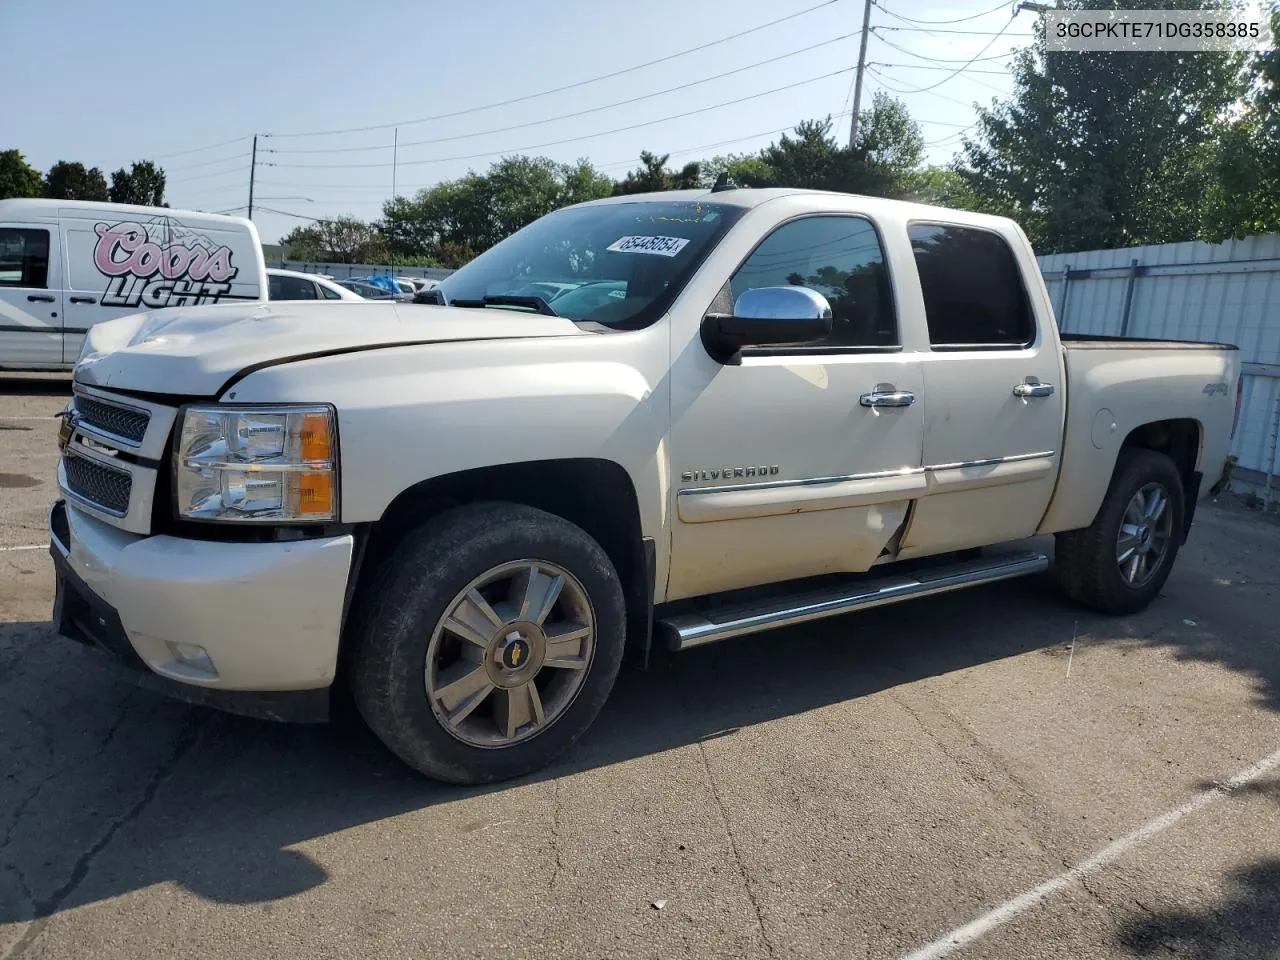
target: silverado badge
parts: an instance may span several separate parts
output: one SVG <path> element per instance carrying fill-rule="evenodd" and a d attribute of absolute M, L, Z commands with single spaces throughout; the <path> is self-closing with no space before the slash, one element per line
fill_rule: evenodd
<path fill-rule="evenodd" d="M 719 468 L 699 469 L 681 472 L 681 481 L 688 482 L 703 480 L 729 479 L 744 478 L 756 478 L 777 475 L 780 471 L 780 465 L 763 465 L 759 466 L 724 466 Z"/>

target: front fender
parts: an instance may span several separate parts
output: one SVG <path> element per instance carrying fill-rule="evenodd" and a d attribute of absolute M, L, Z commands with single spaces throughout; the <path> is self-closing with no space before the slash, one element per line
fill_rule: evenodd
<path fill-rule="evenodd" d="M 235 385 L 234 402 L 328 402 L 338 410 L 342 522 L 376 522 L 399 493 L 424 480 L 481 467 L 550 459 L 595 458 L 617 462 L 628 474 L 637 494 L 643 536 L 657 538 L 664 525 L 669 480 L 665 442 L 670 410 L 666 384 L 666 341 L 652 330 L 584 337 L 450 343 L 367 351 L 289 363 L 253 372 Z"/>

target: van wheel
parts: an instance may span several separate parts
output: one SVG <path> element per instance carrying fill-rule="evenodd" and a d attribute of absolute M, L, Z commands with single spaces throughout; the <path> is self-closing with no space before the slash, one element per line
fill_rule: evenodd
<path fill-rule="evenodd" d="M 1171 459 L 1163 453 L 1141 448 L 1123 448 L 1111 484 L 1091 527 L 1058 534 L 1055 539 L 1055 574 L 1066 595 L 1084 606 L 1109 614 L 1131 614 L 1145 609 L 1161 590 L 1173 566 L 1180 545 L 1185 507 L 1181 476 Z"/>
<path fill-rule="evenodd" d="M 399 544 L 366 588 L 352 625 L 351 680 L 356 707 L 375 734 L 406 763 L 429 777 L 463 785 L 509 779 L 542 768 L 568 749 L 594 721 L 616 681 L 625 645 L 625 606 L 620 582 L 608 555 L 584 530 L 558 516 L 520 504 L 490 503 L 458 507 L 429 521 Z"/>

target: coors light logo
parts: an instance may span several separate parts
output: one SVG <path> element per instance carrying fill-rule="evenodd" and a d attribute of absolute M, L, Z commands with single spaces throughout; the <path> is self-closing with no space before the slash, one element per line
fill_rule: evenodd
<path fill-rule="evenodd" d="M 171 222 L 146 224 L 124 220 L 115 224 L 101 222 L 94 225 L 97 236 L 93 258 L 97 270 L 110 279 L 101 300 L 102 305 L 135 308 L 141 305 L 152 308 L 216 303 L 231 292 L 231 282 L 240 271 L 233 263 L 232 251 L 226 244 L 214 246 L 206 237 Z"/>

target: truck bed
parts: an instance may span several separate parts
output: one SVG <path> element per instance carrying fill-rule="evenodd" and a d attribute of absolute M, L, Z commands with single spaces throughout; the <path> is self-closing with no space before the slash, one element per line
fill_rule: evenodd
<path fill-rule="evenodd" d="M 1175 340 L 1065 333 L 1060 333 L 1059 337 L 1066 349 L 1128 349 L 1136 348 L 1233 351 L 1238 349 L 1237 345 L 1204 341 Z"/>
<path fill-rule="evenodd" d="M 1229 450 L 1239 363 L 1237 346 L 1222 343 L 1063 334 L 1061 338 L 1068 402 L 1058 486 L 1039 532 L 1047 533 L 1084 528 L 1092 522 L 1109 484 L 1119 448 L 1133 430 L 1145 424 L 1168 423 L 1196 453 L 1195 471 L 1205 475 L 1204 490 L 1217 481 Z M 1189 488 L 1193 499 L 1200 491 Z"/>

